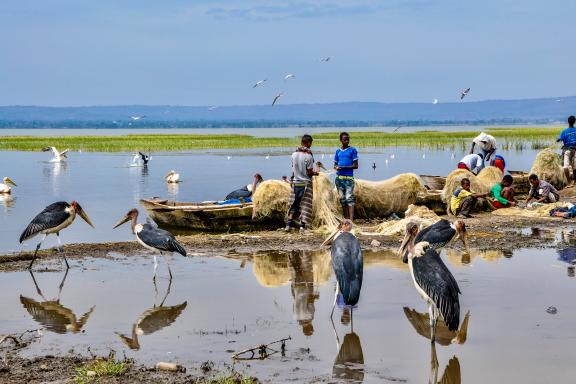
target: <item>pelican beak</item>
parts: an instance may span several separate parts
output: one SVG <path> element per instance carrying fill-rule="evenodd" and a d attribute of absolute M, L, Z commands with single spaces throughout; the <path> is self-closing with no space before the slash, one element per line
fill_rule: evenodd
<path fill-rule="evenodd" d="M 338 228 L 334 230 L 330 235 L 321 245 L 321 247 L 323 247 L 327 245 L 331 244 L 331 243 L 339 232 L 340 230 L 340 228 Z"/>
<path fill-rule="evenodd" d="M 6 178 L 5 181 L 8 184 L 10 184 L 14 186 L 17 186 L 17 184 L 9 178 Z"/>
<path fill-rule="evenodd" d="M 132 219 L 131 218 L 129 215 L 126 215 L 114 225 L 113 229 L 115 229 L 125 223 Z"/>
<path fill-rule="evenodd" d="M 90 219 L 86 213 L 83 209 L 79 209 L 78 213 L 83 220 L 89 225 L 93 228 L 95 228 L 93 224 Z"/>

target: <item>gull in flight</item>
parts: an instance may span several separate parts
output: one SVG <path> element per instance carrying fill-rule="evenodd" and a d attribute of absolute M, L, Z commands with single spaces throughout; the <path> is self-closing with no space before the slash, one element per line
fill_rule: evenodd
<path fill-rule="evenodd" d="M 435 100 L 434 98 L 432 104 L 436 105 L 437 103 L 438 105 L 439 101 L 436 97 Z"/>
<path fill-rule="evenodd" d="M 146 117 L 145 115 L 135 115 L 130 117 L 132 120 L 137 121 L 142 119 Z"/>
<path fill-rule="evenodd" d="M 468 88 L 464 90 L 461 93 L 460 98 L 461 100 L 468 95 L 468 94 L 470 90 L 470 88 Z"/>
<path fill-rule="evenodd" d="M 253 86 L 253 88 L 255 88 L 259 86 L 264 84 L 267 80 L 268 79 L 262 79 L 264 80 L 260 80 L 256 82 Z"/>
<path fill-rule="evenodd" d="M 210 106 L 208 109 L 208 111 L 212 111 L 218 108 L 216 107 L 218 106 Z"/>
<path fill-rule="evenodd" d="M 272 105 L 273 107 L 279 99 L 283 96 L 283 93 L 278 93 L 280 94 L 277 94 L 273 100 Z"/>
<path fill-rule="evenodd" d="M 399 126 L 392 131 L 392 132 L 396 132 L 402 127 Z"/>
<path fill-rule="evenodd" d="M 59 152 L 58 151 L 55 147 L 51 146 L 52 147 L 46 147 L 41 150 L 45 152 L 50 151 L 53 153 L 53 158 L 49 161 L 52 162 L 59 162 L 64 161 L 65 158 L 67 158 L 67 152 L 70 150 L 68 149 L 63 150 L 65 151 Z"/>
<path fill-rule="evenodd" d="M 323 57 L 325 58 L 321 58 L 320 61 L 323 62 L 329 62 L 331 59 L 331 57 Z"/>
<path fill-rule="evenodd" d="M 285 82 L 286 81 L 290 79 L 295 78 L 295 75 L 293 74 L 287 74 L 284 78 Z"/>

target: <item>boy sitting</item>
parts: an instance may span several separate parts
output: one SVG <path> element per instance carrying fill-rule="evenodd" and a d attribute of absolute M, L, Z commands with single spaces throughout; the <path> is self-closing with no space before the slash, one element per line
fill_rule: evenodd
<path fill-rule="evenodd" d="M 505 175 L 500 183 L 495 184 L 491 190 L 490 195 L 496 200 L 491 203 L 496 209 L 513 207 L 517 205 L 517 203 L 514 197 L 514 190 L 512 186 L 513 182 L 513 179 L 511 175 Z"/>
<path fill-rule="evenodd" d="M 471 184 L 469 178 L 463 178 L 461 181 L 461 187 L 454 192 L 450 202 L 450 212 L 459 218 L 471 218 L 474 216 L 471 215 L 476 205 L 477 199 L 488 196 L 487 194 L 474 193 L 471 189 Z"/>

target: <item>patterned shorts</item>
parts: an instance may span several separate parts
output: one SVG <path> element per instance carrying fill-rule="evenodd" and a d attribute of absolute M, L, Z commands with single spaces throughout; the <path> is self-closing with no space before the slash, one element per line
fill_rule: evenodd
<path fill-rule="evenodd" d="M 355 183 L 353 178 L 344 178 L 336 177 L 335 183 L 340 199 L 341 205 L 349 206 L 353 206 L 355 204 L 354 187 Z"/>

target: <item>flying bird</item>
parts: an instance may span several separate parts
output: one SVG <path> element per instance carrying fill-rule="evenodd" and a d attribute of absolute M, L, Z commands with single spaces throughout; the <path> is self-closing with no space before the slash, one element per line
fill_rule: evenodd
<path fill-rule="evenodd" d="M 213 111 L 218 108 L 217 107 L 217 106 L 210 106 L 208 109 L 208 111 Z"/>
<path fill-rule="evenodd" d="M 283 95 L 283 93 L 278 93 L 280 94 L 277 94 L 273 100 L 272 105 L 273 107 L 277 102 Z"/>
<path fill-rule="evenodd" d="M 295 78 L 295 75 L 293 74 L 287 74 L 284 78 L 285 82 L 286 81 L 290 79 Z"/>
<path fill-rule="evenodd" d="M 157 228 L 151 221 L 144 224 L 137 223 L 138 214 L 139 214 L 137 209 L 132 209 L 119 221 L 114 225 L 114 229 L 131 220 L 131 229 L 136 238 L 137 242 L 146 248 L 153 251 L 158 252 L 162 255 L 165 253 L 171 253 L 175 252 L 185 256 L 187 255 L 186 251 L 170 232 Z M 154 270 L 153 281 L 155 281 L 158 264 L 156 256 L 154 254 Z M 172 279 L 172 275 L 168 261 L 167 263 L 170 279 Z"/>
<path fill-rule="evenodd" d="M 42 243 L 49 234 L 55 233 L 58 239 L 59 248 L 68 269 L 69 265 L 64 254 L 60 237 L 60 232 L 72 224 L 77 214 L 88 224 L 94 228 L 94 226 L 88 216 L 79 203 L 73 201 L 69 204 L 63 201 L 59 201 L 48 206 L 31 221 L 20 237 L 19 242 L 22 243 L 26 240 L 30 239 L 39 234 L 43 234 L 43 238 L 37 245 L 31 262 L 28 267 L 29 271 L 37 257 L 37 253 Z"/>
<path fill-rule="evenodd" d="M 465 98 L 468 94 L 470 90 L 470 88 L 467 88 L 461 92 L 460 98 L 461 100 Z"/>
<path fill-rule="evenodd" d="M 10 184 L 14 186 L 17 186 L 17 184 L 13 182 L 10 178 L 6 177 L 5 177 L 2 179 L 3 183 L 0 183 L 0 194 L 10 194 L 11 192 L 11 187 L 8 185 Z"/>
<path fill-rule="evenodd" d="M 69 148 L 61 152 L 58 152 L 58 151 L 55 147 L 51 146 L 50 147 L 46 147 L 41 150 L 45 152 L 51 151 L 53 154 L 53 158 L 49 161 L 54 162 L 60 162 L 67 158 L 67 153 L 69 152 Z"/>
<path fill-rule="evenodd" d="M 372 166 L 372 167 L 374 171 L 377 167 L 375 161 Z"/>
<path fill-rule="evenodd" d="M 392 131 L 393 133 L 398 131 L 401 127 L 402 126 L 399 126 L 397 127 Z"/>
<path fill-rule="evenodd" d="M 147 116 L 143 115 L 134 115 L 129 117 L 131 118 L 131 119 L 135 121 L 137 121 L 145 118 Z"/>
<path fill-rule="evenodd" d="M 264 80 L 260 80 L 256 82 L 253 86 L 253 88 L 255 88 L 264 84 L 267 80 L 268 79 L 262 79 Z"/>
<path fill-rule="evenodd" d="M 402 256 L 408 251 L 408 263 L 414 285 L 418 293 L 428 304 L 430 318 L 431 342 L 435 341 L 437 319 L 441 316 L 449 331 L 457 331 L 460 321 L 460 307 L 459 298 L 460 290 L 455 279 L 438 254 L 427 242 L 421 242 L 415 245 L 415 240 L 419 231 L 418 225 L 410 221 L 406 226 L 406 233 L 397 255 Z"/>
<path fill-rule="evenodd" d="M 439 101 L 436 97 L 435 100 L 434 98 L 432 104 L 436 105 L 437 103 L 438 105 Z"/>
<path fill-rule="evenodd" d="M 331 57 L 323 57 L 325 58 L 321 58 L 320 61 L 323 62 L 329 62 L 331 59 Z"/>

